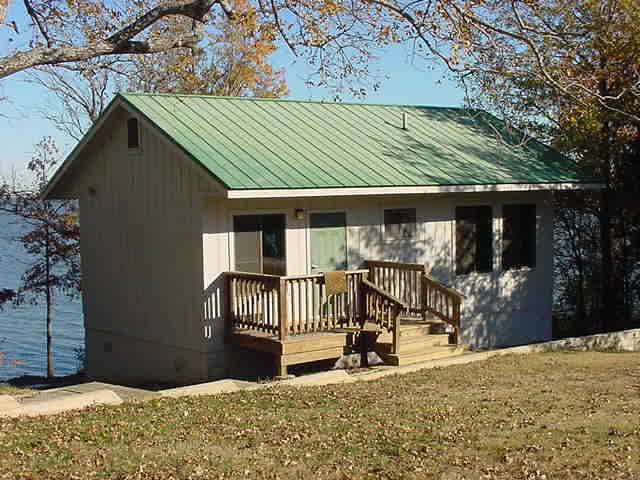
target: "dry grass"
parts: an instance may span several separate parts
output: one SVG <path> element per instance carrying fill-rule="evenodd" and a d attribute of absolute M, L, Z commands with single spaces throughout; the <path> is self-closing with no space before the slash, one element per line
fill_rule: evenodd
<path fill-rule="evenodd" d="M 488 361 L 346 385 L 292 389 L 274 389 L 177 400 L 156 400 L 148 403 L 96 408 L 84 412 L 30 420 L 0 420 L 0 478 L 354 478 L 516 478 L 640 478 L 640 354 L 586 353 L 552 353 L 495 358 Z"/>
<path fill-rule="evenodd" d="M 16 387 L 11 385 L 7 383 L 0 383 L 0 395 L 9 395 L 18 396 L 28 394 L 32 392 L 32 390 L 28 388 L 22 387 Z"/>

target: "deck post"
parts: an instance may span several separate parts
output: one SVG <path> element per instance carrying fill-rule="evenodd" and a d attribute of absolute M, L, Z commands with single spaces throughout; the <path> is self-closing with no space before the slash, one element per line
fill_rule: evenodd
<path fill-rule="evenodd" d="M 225 340 L 228 342 L 230 339 L 233 331 L 232 306 L 231 278 L 228 274 L 227 274 L 225 274 L 224 285 L 224 313 L 223 311 L 224 319 L 224 330 Z"/>
<path fill-rule="evenodd" d="M 285 278 L 280 278 L 278 285 L 279 316 L 278 330 L 279 336 L 279 341 L 285 341 L 287 337 L 288 333 L 288 314 L 287 291 L 287 287 Z M 286 373 L 286 367 L 285 369 L 285 375 Z"/>
<path fill-rule="evenodd" d="M 278 377 L 286 377 L 287 375 L 287 366 L 284 362 L 282 356 L 278 355 L 276 358 L 276 369 L 275 376 Z"/>
<path fill-rule="evenodd" d="M 454 301 L 453 310 L 453 315 L 454 331 L 452 337 L 453 342 L 452 343 L 457 345 L 459 340 L 459 332 L 461 316 L 461 300 L 456 300 L 458 301 Z"/>
<path fill-rule="evenodd" d="M 399 352 L 400 342 L 400 312 L 398 311 L 395 316 L 393 324 L 393 328 L 392 353 L 397 355 L 401 352 Z"/>
<path fill-rule="evenodd" d="M 358 316 L 357 321 L 362 328 L 368 320 L 367 301 L 367 292 L 364 283 L 360 282 L 359 286 L 358 299 L 359 304 L 358 307 Z"/>

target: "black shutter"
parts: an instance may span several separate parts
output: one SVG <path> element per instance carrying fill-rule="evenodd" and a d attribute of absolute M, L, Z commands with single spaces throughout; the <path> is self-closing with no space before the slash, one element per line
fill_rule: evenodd
<path fill-rule="evenodd" d="M 475 211 L 475 207 L 456 207 L 456 274 L 466 274 L 471 272 L 475 269 L 476 247 L 476 232 Z"/>
<path fill-rule="evenodd" d="M 533 268 L 536 264 L 536 206 L 531 204 L 525 205 L 507 205 L 503 206 L 503 237 L 502 242 L 503 246 L 502 257 L 503 270 L 506 270 L 527 267 Z"/>
<path fill-rule="evenodd" d="M 514 211 L 514 206 L 510 205 L 503 205 L 503 224 L 502 247 L 502 264 L 503 270 L 508 270 L 516 267 L 517 260 L 517 256 L 516 252 L 517 248 L 515 244 L 515 237 L 519 236 L 516 233 L 518 230 L 516 215 Z"/>
<path fill-rule="evenodd" d="M 526 266 L 532 268 L 536 266 L 536 205 L 525 205 L 522 218 L 523 226 L 523 233 L 524 233 L 522 242 L 523 254 L 523 259 L 522 266 Z"/>
<path fill-rule="evenodd" d="M 477 236 L 477 240 L 476 271 L 481 272 L 491 272 L 493 269 L 493 240 L 492 217 L 492 208 L 489 206 L 481 206 L 476 208 Z"/>

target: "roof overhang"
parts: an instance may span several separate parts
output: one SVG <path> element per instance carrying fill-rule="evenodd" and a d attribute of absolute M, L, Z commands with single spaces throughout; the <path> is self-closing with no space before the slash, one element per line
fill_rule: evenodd
<path fill-rule="evenodd" d="M 430 185 L 379 186 L 351 187 L 295 188 L 231 189 L 216 177 L 214 173 L 207 170 L 180 145 L 164 136 L 167 141 L 193 160 L 199 167 L 204 177 L 208 177 L 215 186 L 210 194 L 229 199 L 259 199 L 282 198 L 363 196 L 439 194 L 464 193 L 513 192 L 599 190 L 604 188 L 604 183 L 596 181 L 567 182 L 480 184 Z M 56 198 L 56 188 L 69 169 L 115 109 L 120 107 L 139 118 L 148 127 L 157 129 L 154 123 L 142 112 L 118 94 L 103 112 L 87 133 L 68 156 L 49 182 L 41 197 L 46 198 Z"/>
<path fill-rule="evenodd" d="M 517 192 L 540 191 L 601 190 L 605 185 L 599 182 L 579 183 L 568 183 L 506 184 L 456 185 L 407 186 L 389 187 L 325 188 L 301 189 L 265 189 L 227 190 L 226 198 L 231 199 L 258 199 L 281 198 L 326 197 L 353 196 L 388 195 L 442 194 L 453 193 Z"/>
<path fill-rule="evenodd" d="M 45 189 L 40 196 L 41 199 L 47 199 L 52 197 L 52 193 L 69 168 L 80 154 L 88 143 L 92 140 L 109 116 L 117 107 L 123 103 L 120 97 L 116 96 L 101 114 L 88 131 L 69 154 L 50 180 Z"/>
<path fill-rule="evenodd" d="M 40 195 L 40 199 L 67 198 L 66 196 L 56 196 L 56 188 L 60 183 L 69 169 L 77 160 L 87 146 L 100 130 L 111 115 L 116 109 L 121 108 L 130 114 L 136 116 L 146 127 L 155 130 L 159 129 L 147 118 L 145 114 L 133 106 L 120 95 L 116 95 L 114 98 L 75 147 L 68 155 L 49 181 L 45 189 Z M 226 186 L 200 165 L 201 164 L 192 158 L 199 171 L 203 174 L 203 178 L 210 178 L 211 189 L 219 195 L 227 192 Z M 169 140 L 164 134 L 159 136 L 167 141 L 169 145 L 174 146 L 182 153 L 191 158 L 190 154 L 182 148 Z"/>

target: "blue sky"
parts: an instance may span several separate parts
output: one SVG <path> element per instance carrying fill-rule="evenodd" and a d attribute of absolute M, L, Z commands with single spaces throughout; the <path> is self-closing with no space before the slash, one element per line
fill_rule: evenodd
<path fill-rule="evenodd" d="M 51 100 L 43 90 L 26 82 L 23 76 L 19 74 L 0 82 L 0 96 L 5 98 L 0 104 L 0 143 L 2 150 L 0 157 L 0 177 L 6 177 L 14 167 L 19 172 L 24 170 L 33 150 L 33 146 L 44 136 L 50 135 L 55 138 L 62 153 L 66 153 L 74 146 L 74 142 L 57 131 L 51 123 L 39 117 L 37 111 L 43 108 L 56 108 L 55 101 Z M 389 77 L 382 81 L 381 88 L 377 92 L 370 91 L 365 100 L 355 100 L 371 103 L 411 104 L 443 106 L 459 106 L 462 102 L 463 95 L 453 82 L 447 80 L 442 69 L 430 68 L 419 61 L 415 63 L 411 59 L 409 46 L 396 46 L 378 54 L 379 58 L 369 69 L 382 77 Z M 279 52 L 274 57 L 273 62 L 276 66 L 285 68 L 290 91 L 290 98 L 301 99 L 328 100 L 332 98 L 332 93 L 322 89 L 309 89 L 303 81 L 309 72 L 303 59 L 294 60 L 287 52 Z M 347 95 L 342 98 L 346 101 L 355 101 Z"/>

